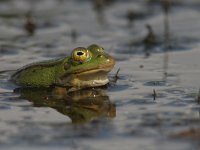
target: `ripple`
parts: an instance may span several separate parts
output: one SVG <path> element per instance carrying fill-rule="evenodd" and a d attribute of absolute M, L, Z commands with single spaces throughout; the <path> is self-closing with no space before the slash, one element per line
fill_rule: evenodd
<path fill-rule="evenodd" d="M 161 81 L 157 80 L 158 81 L 149 81 L 143 84 L 146 86 L 154 86 L 152 87 L 157 86 L 155 87 L 160 86 L 162 87 L 163 86 L 167 86 L 169 84 L 165 81 Z"/>

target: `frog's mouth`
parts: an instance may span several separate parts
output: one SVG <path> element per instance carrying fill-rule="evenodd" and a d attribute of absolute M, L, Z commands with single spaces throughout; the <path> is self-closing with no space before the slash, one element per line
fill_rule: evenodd
<path fill-rule="evenodd" d="M 91 75 L 97 75 L 97 77 L 99 73 L 101 75 L 102 74 L 106 74 L 112 70 L 109 68 L 105 68 L 101 69 L 97 68 L 95 69 L 85 70 L 85 71 L 77 73 L 73 73 L 76 74 L 78 76 Z"/>

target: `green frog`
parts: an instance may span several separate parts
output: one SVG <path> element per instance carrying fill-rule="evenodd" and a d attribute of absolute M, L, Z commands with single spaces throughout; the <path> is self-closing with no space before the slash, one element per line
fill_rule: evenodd
<path fill-rule="evenodd" d="M 85 88 L 92 87 L 102 86 L 108 83 L 109 81 L 107 74 L 111 71 L 115 64 L 114 58 L 105 52 L 103 48 L 99 45 L 93 44 L 86 48 L 82 47 L 78 47 L 72 50 L 71 55 L 66 57 L 54 60 L 44 61 L 30 64 L 19 69 L 11 76 L 11 81 L 20 86 L 25 87 L 45 87 L 58 86 L 65 87 L 68 91 L 73 91 Z"/>

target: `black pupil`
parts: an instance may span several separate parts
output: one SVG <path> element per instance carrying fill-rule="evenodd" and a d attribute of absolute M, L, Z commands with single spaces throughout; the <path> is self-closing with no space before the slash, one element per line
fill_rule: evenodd
<path fill-rule="evenodd" d="M 81 56 L 82 55 L 85 53 L 81 52 L 77 52 L 77 55 Z"/>

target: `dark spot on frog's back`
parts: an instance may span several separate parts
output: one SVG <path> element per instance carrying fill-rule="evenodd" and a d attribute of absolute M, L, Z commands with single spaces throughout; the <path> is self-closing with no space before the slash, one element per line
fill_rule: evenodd
<path fill-rule="evenodd" d="M 32 73 L 36 73 L 36 71 L 38 70 L 34 69 L 33 68 Z"/>

